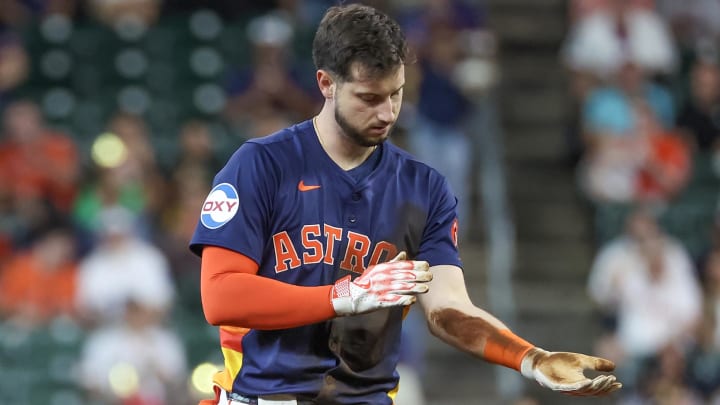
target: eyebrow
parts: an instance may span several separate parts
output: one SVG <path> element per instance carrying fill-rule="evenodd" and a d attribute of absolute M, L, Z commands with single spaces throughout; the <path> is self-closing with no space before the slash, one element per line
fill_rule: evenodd
<path fill-rule="evenodd" d="M 371 91 L 360 91 L 355 94 L 362 95 L 378 95 L 378 93 Z M 404 88 L 405 84 L 404 82 L 401 86 L 400 86 L 395 90 L 394 90 L 389 94 L 395 94 L 397 93 Z"/>

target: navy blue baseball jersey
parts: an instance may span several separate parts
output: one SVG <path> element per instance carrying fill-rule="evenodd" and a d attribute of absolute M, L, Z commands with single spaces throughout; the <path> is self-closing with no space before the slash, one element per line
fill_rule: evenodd
<path fill-rule="evenodd" d="M 202 208 L 199 223 L 189 247 L 199 255 L 204 245 L 220 246 L 248 256 L 259 264 L 258 275 L 301 286 L 329 285 L 347 275 L 359 276 L 368 266 L 391 259 L 400 251 L 406 251 L 410 259 L 427 261 L 431 266 L 445 264 L 462 267 L 457 246 L 456 199 L 439 173 L 390 143 L 382 143 L 364 164 L 350 172 L 343 170 L 323 150 L 312 123 L 308 120 L 268 136 L 247 141 L 234 154 L 215 178 L 213 187 Z M 267 331 L 242 328 L 221 327 L 221 345 L 225 360 L 223 388 L 234 393 L 249 396 L 289 393 L 321 403 L 355 404 L 359 403 L 390 404 L 398 384 L 396 366 L 399 359 L 403 308 L 381 310 L 361 315 L 335 318 L 329 321 L 291 329 Z"/>

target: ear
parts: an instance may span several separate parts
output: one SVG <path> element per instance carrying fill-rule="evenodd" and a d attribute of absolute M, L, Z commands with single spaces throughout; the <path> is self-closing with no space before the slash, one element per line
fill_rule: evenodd
<path fill-rule="evenodd" d="M 320 91 L 326 99 L 330 99 L 334 98 L 336 84 L 332 76 L 327 71 L 323 70 L 318 70 L 316 73 L 316 77 Z"/>

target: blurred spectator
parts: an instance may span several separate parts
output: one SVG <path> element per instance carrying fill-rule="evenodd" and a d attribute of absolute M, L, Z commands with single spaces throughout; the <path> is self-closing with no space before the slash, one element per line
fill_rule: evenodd
<path fill-rule="evenodd" d="M 95 228 L 98 213 L 105 207 L 120 205 L 145 218 L 141 232 L 145 236 L 149 235 L 155 225 L 152 221 L 160 217 L 158 213 L 164 200 L 165 182 L 156 161 L 156 156 L 145 121 L 141 117 L 124 113 L 118 113 L 109 121 L 108 132 L 99 136 L 93 145 L 93 160 L 96 178 L 87 180 L 84 187 L 75 204 L 74 214 L 79 223 L 89 229 Z"/>
<path fill-rule="evenodd" d="M 625 232 L 601 248 L 594 261 L 588 281 L 588 294 L 606 316 L 608 333 L 598 341 L 600 354 L 616 361 L 623 383 L 631 387 L 635 385 L 643 362 L 656 356 L 670 344 L 684 344 L 692 340 L 693 332 L 701 318 L 702 293 L 689 255 L 684 246 L 667 235 L 660 227 L 654 214 L 646 207 L 639 207 L 627 216 Z"/>
<path fill-rule="evenodd" d="M 171 168 L 171 176 L 175 175 L 179 172 L 200 172 L 207 181 L 211 183 L 214 175 L 224 164 L 218 157 L 213 148 L 213 141 L 211 132 L 207 122 L 196 120 L 189 120 L 182 125 L 179 136 L 180 144 L 180 149 L 178 154 L 175 158 Z"/>
<path fill-rule="evenodd" d="M 252 47 L 251 66 L 233 72 L 227 83 L 229 99 L 225 112 L 226 119 L 247 138 L 272 133 L 293 121 L 307 119 L 319 111 L 320 101 L 319 92 L 309 90 L 301 78 L 315 76 L 301 71 L 304 66 L 301 61 L 293 60 L 291 44 L 294 33 L 292 25 L 280 15 L 271 13 L 253 19 L 248 25 L 247 32 Z"/>
<path fill-rule="evenodd" d="M 574 23 L 581 19 L 589 16 L 596 12 L 606 10 L 611 6 L 610 0 L 571 0 L 569 6 L 569 13 L 570 21 Z M 654 6 L 655 0 L 628 0 L 629 5 L 640 8 L 651 8 Z"/>
<path fill-rule="evenodd" d="M 15 218 L 13 216 L 12 203 L 8 195 L 4 195 L 0 192 L 0 267 L 2 267 L 11 254 L 14 248 L 13 236 L 16 226 L 17 226 Z"/>
<path fill-rule="evenodd" d="M 609 83 L 592 91 L 585 102 L 584 107 L 584 127 L 590 135 L 606 133 L 620 135 L 632 132 L 636 124 L 632 107 L 634 100 L 638 99 L 646 102 L 662 127 L 669 128 L 673 126 L 675 122 L 674 102 L 671 93 L 663 86 L 652 81 L 649 76 L 649 72 L 640 65 L 628 60 L 619 68 Z"/>
<path fill-rule="evenodd" d="M 717 153 L 720 149 L 718 141 L 720 137 L 720 69 L 714 61 L 699 59 L 694 64 L 691 71 L 691 92 L 690 99 L 682 106 L 678 119 L 678 126 L 687 133 L 687 137 L 698 152 L 705 154 Z"/>
<path fill-rule="evenodd" d="M 120 22 L 130 20 L 140 23 L 146 27 L 153 25 L 157 20 L 160 14 L 162 7 L 163 0 L 90 0 L 83 3 L 88 14 L 99 21 L 111 27 L 116 27 Z"/>
<path fill-rule="evenodd" d="M 209 9 L 214 11 L 226 21 L 238 21 L 250 16 L 254 16 L 270 12 L 277 12 L 279 8 L 292 8 L 296 7 L 301 8 L 316 2 L 316 0 L 304 0 L 300 1 L 292 0 L 235 1 L 218 1 L 196 0 L 173 0 L 163 2 L 163 11 L 162 16 L 166 16 L 172 13 L 192 12 L 201 9 Z"/>
<path fill-rule="evenodd" d="M 687 183 L 691 173 L 691 153 L 689 147 L 676 130 L 668 130 L 659 125 L 654 114 L 646 103 L 639 103 L 636 107 L 636 119 L 638 123 L 638 130 L 644 138 L 645 148 L 645 158 L 641 167 L 637 174 L 636 199 L 641 202 L 666 202 L 679 194 Z"/>
<path fill-rule="evenodd" d="M 152 140 L 152 135 L 144 118 L 138 115 L 118 111 L 111 119 L 109 125 L 109 131 L 119 137 L 127 149 L 127 159 L 122 168 L 130 172 L 129 176 L 135 179 L 143 185 L 148 198 L 148 209 L 152 211 L 157 208 L 154 204 L 157 200 L 157 194 L 162 188 L 162 178 L 160 169 L 158 165 L 156 152 Z"/>
<path fill-rule="evenodd" d="M 10 33 L 4 33 L 0 29 L 0 111 L 3 110 L 13 97 L 17 90 L 25 81 L 28 78 L 30 69 L 30 62 L 28 53 L 19 37 Z"/>
<path fill-rule="evenodd" d="M 36 103 L 26 100 L 11 103 L 3 113 L 3 138 L 0 144 L 0 194 L 8 193 L 16 203 L 30 199 L 48 200 L 54 207 L 64 212 L 69 212 L 77 192 L 79 173 L 79 163 L 77 147 L 71 138 L 64 134 L 50 129 L 45 124 Z"/>
<path fill-rule="evenodd" d="M 187 372 L 185 348 L 176 333 L 162 324 L 162 319 L 154 308 L 145 306 L 142 299 L 135 301 L 131 296 L 124 305 L 122 322 L 105 326 L 90 333 L 83 347 L 79 366 L 80 370 L 79 384 L 86 390 L 89 399 L 120 405 L 157 405 L 186 404 L 187 390 L 184 385 Z"/>
<path fill-rule="evenodd" d="M 200 261 L 185 246 L 192 234 L 197 223 L 197 218 L 205 198 L 211 187 L 214 175 L 223 165 L 213 149 L 213 140 L 207 123 L 191 119 L 183 125 L 180 132 L 180 150 L 174 161 L 168 174 L 168 185 L 163 204 L 162 217 L 156 240 L 159 247 L 165 252 L 171 262 L 171 267 L 176 276 L 192 275 L 193 284 L 197 283 L 197 269 Z"/>
<path fill-rule="evenodd" d="M 76 202 L 73 215 L 77 222 L 86 230 L 92 232 L 98 227 L 99 215 L 102 210 L 113 205 L 120 205 L 137 215 L 143 214 L 147 203 L 143 187 L 132 178 L 129 172 L 124 170 L 120 167 L 96 167 L 94 173 L 95 178 L 88 179 Z"/>
<path fill-rule="evenodd" d="M 205 197 L 211 189 L 213 177 L 223 164 L 213 149 L 213 140 L 207 122 L 191 120 L 183 124 L 180 133 L 180 151 L 171 164 L 171 169 L 168 174 L 168 183 L 159 225 L 154 235 L 155 242 L 168 258 L 176 282 L 181 290 L 181 299 L 188 298 L 196 310 L 199 303 L 199 274 L 197 270 L 200 263 L 199 258 L 188 250 L 186 245 L 194 230 Z"/>
<path fill-rule="evenodd" d="M 703 40 L 716 41 L 720 38 L 720 3 L 714 0 L 685 0 L 681 2 L 670 0 L 655 0 L 657 8 L 660 13 L 673 29 L 673 34 L 682 43 L 691 48 L 695 48 Z"/>
<path fill-rule="evenodd" d="M 592 91 L 583 106 L 583 133 L 585 149 L 579 169 L 582 187 L 595 202 L 633 202 L 649 200 L 664 201 L 672 197 L 685 185 L 690 170 L 689 149 L 675 133 L 674 127 L 675 117 L 672 97 L 665 88 L 648 80 L 645 72 L 636 64 L 626 63 L 619 73 L 615 83 Z"/>
<path fill-rule="evenodd" d="M 126 302 L 131 298 L 143 307 L 152 308 L 160 314 L 166 314 L 172 303 L 174 292 L 170 271 L 166 258 L 156 247 L 138 238 L 136 225 L 138 218 L 125 208 L 118 206 L 103 209 L 100 215 L 98 233 L 100 240 L 98 245 L 80 262 L 78 286 L 76 295 L 78 310 L 83 318 L 91 325 L 98 323 L 107 324 L 120 319 Z"/>
<path fill-rule="evenodd" d="M 697 58 L 708 59 L 717 59 L 717 48 L 720 37 L 720 2 L 713 0 L 688 0 L 680 2 L 671 0 L 656 0 L 657 8 L 671 28 L 678 47 L 680 57 L 678 66 L 675 73 L 669 78 L 676 98 L 681 106 L 687 104 L 692 92 L 692 70 Z"/>
<path fill-rule="evenodd" d="M 200 259 L 187 248 L 187 242 L 191 237 L 197 224 L 198 216 L 204 202 L 205 197 L 210 191 L 211 183 L 206 177 L 207 172 L 196 166 L 186 166 L 174 172 L 171 182 L 172 191 L 163 212 L 162 222 L 155 236 L 155 242 L 167 258 L 179 293 L 180 305 L 202 318 L 202 308 L 200 304 L 199 273 Z"/>
<path fill-rule="evenodd" d="M 642 364 L 641 379 L 636 390 L 623 393 L 623 398 L 619 403 L 623 405 L 639 405 L 643 404 L 664 405 L 702 405 L 707 404 L 701 396 L 689 383 L 686 373 L 687 358 L 684 347 L 674 344 L 669 344 L 660 351 L 656 357 L 649 359 Z"/>
<path fill-rule="evenodd" d="M 458 199 L 458 217 L 469 223 L 470 182 L 473 159 L 473 144 L 465 124 L 474 106 L 464 88 L 468 84 L 462 74 L 463 63 L 472 56 L 466 40 L 469 36 L 484 31 L 484 9 L 478 5 L 473 6 L 460 0 L 430 2 L 422 7 L 406 11 L 399 19 L 407 33 L 410 44 L 418 58 L 417 68 L 409 70 L 409 85 L 417 83 L 417 91 L 408 86 L 406 91 L 407 107 L 414 113 L 408 126 L 408 148 L 420 160 L 434 167 L 445 176 Z M 473 75 L 476 80 L 483 76 L 481 71 L 475 71 Z"/>
<path fill-rule="evenodd" d="M 570 163 L 575 165 L 585 152 L 585 145 L 583 139 L 582 106 L 593 89 L 612 80 L 625 65 L 630 64 L 636 65 L 649 76 L 672 73 L 677 65 L 677 53 L 673 39 L 669 29 L 651 5 L 653 0 L 574 0 L 569 8 L 571 25 L 569 32 L 562 45 L 561 56 L 563 63 L 569 71 L 570 86 L 571 115 L 566 132 L 568 150 Z"/>
<path fill-rule="evenodd" d="M 688 373 L 694 387 L 709 401 L 714 397 L 715 401 L 720 401 L 720 251 L 716 247 L 708 256 L 702 273 L 704 292 L 704 317 L 698 327 L 696 344 L 689 356 L 688 363 Z"/>
<path fill-rule="evenodd" d="M 706 338 L 701 340 L 706 342 L 716 351 L 720 352 L 720 251 L 716 248 L 709 256 L 702 273 L 705 290 L 706 314 L 708 317 L 704 323 L 707 329 L 703 331 L 708 333 L 700 335 Z"/>
<path fill-rule="evenodd" d="M 566 64 L 572 71 L 588 72 L 598 77 L 607 78 L 614 74 L 627 62 L 631 62 L 652 73 L 670 73 L 676 65 L 677 57 L 673 38 L 665 22 L 653 8 L 639 7 L 633 2 L 624 0 L 608 0 L 606 4 L 576 21 L 569 34 L 563 47 L 563 57 Z"/>
<path fill-rule="evenodd" d="M 60 218 L 38 232 L 29 248 L 18 252 L 10 258 L 5 266 L 0 266 L 0 312 L 3 317 L 15 323 L 27 326 L 44 325 L 58 315 L 74 315 L 75 311 L 74 301 L 77 273 L 77 261 L 74 236 L 72 227 Z"/>
<path fill-rule="evenodd" d="M 30 24 L 36 22 L 43 17 L 52 14 L 63 14 L 69 16 L 75 14 L 79 0 L 0 0 L 0 27 L 4 25 L 14 29 L 21 29 Z"/>

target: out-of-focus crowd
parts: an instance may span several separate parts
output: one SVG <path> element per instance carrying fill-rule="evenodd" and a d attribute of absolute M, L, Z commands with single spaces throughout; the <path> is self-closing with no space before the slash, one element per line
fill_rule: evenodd
<path fill-rule="evenodd" d="M 596 343 L 596 353 L 617 361 L 619 378 L 625 383 L 618 404 L 720 404 L 720 220 L 717 208 L 720 172 L 720 5 L 716 1 L 579 0 L 570 2 L 571 25 L 561 55 L 570 76 L 573 115 L 567 131 L 579 187 L 593 209 L 597 251 L 588 282 L 588 293 L 597 306 L 603 332 Z"/>
<path fill-rule="evenodd" d="M 210 376 L 222 360 L 215 329 L 205 324 L 199 298 L 199 260 L 186 248 L 214 175 L 243 140 L 269 133 L 319 112 L 322 99 L 315 86 L 309 45 L 323 11 L 335 2 L 327 0 L 285 1 L 37 0 L 0 0 L 0 301 L 0 403 L 161 405 L 194 403 L 210 394 Z M 471 137 L 465 124 L 476 108 L 475 97 L 494 85 L 494 40 L 486 30 L 484 10 L 478 2 L 453 1 L 367 1 L 397 17 L 405 29 L 418 60 L 408 71 L 403 118 L 393 141 L 439 163 L 463 200 L 468 193 L 472 154 Z M 411 365 L 409 373 L 420 371 L 423 347 L 409 344 L 403 361 Z M 425 327 L 409 321 L 408 332 Z M 408 403 L 422 404 L 420 396 Z M 402 136 L 417 131 L 417 137 Z"/>
<path fill-rule="evenodd" d="M 215 329 L 205 324 L 199 298 L 199 261 L 186 246 L 215 173 L 242 142 L 312 116 L 321 104 L 309 51 L 315 27 L 331 0 L 226 1 L 96 0 L 0 0 L 0 389 L 0 403 L 149 405 L 192 402 L 207 396 L 209 377 L 221 360 Z M 570 0 L 570 27 L 560 55 L 567 69 L 572 114 L 567 126 L 567 143 L 579 188 L 592 208 L 597 252 L 587 285 L 603 328 L 594 353 L 615 360 L 625 388 L 617 396 L 619 404 L 720 404 L 720 218 L 717 207 L 720 190 L 720 3 L 713 0 Z M 392 140 L 444 173 L 458 197 L 464 236 L 477 230 L 471 221 L 484 209 L 488 238 L 512 239 L 503 217 L 508 209 L 502 193 L 502 166 L 494 136 L 492 95 L 497 79 L 495 42 L 482 1 L 462 0 L 366 0 L 399 20 L 418 59 L 408 67 L 403 110 Z M 412 311 L 406 322 L 403 360 L 405 388 L 423 375 L 423 323 Z M 490 263 L 502 262 L 494 271 L 507 272 L 512 262 L 490 252 Z M 473 189 L 484 189 L 480 210 L 472 206 Z M 410 396 L 406 403 L 423 404 L 419 386 Z"/>

